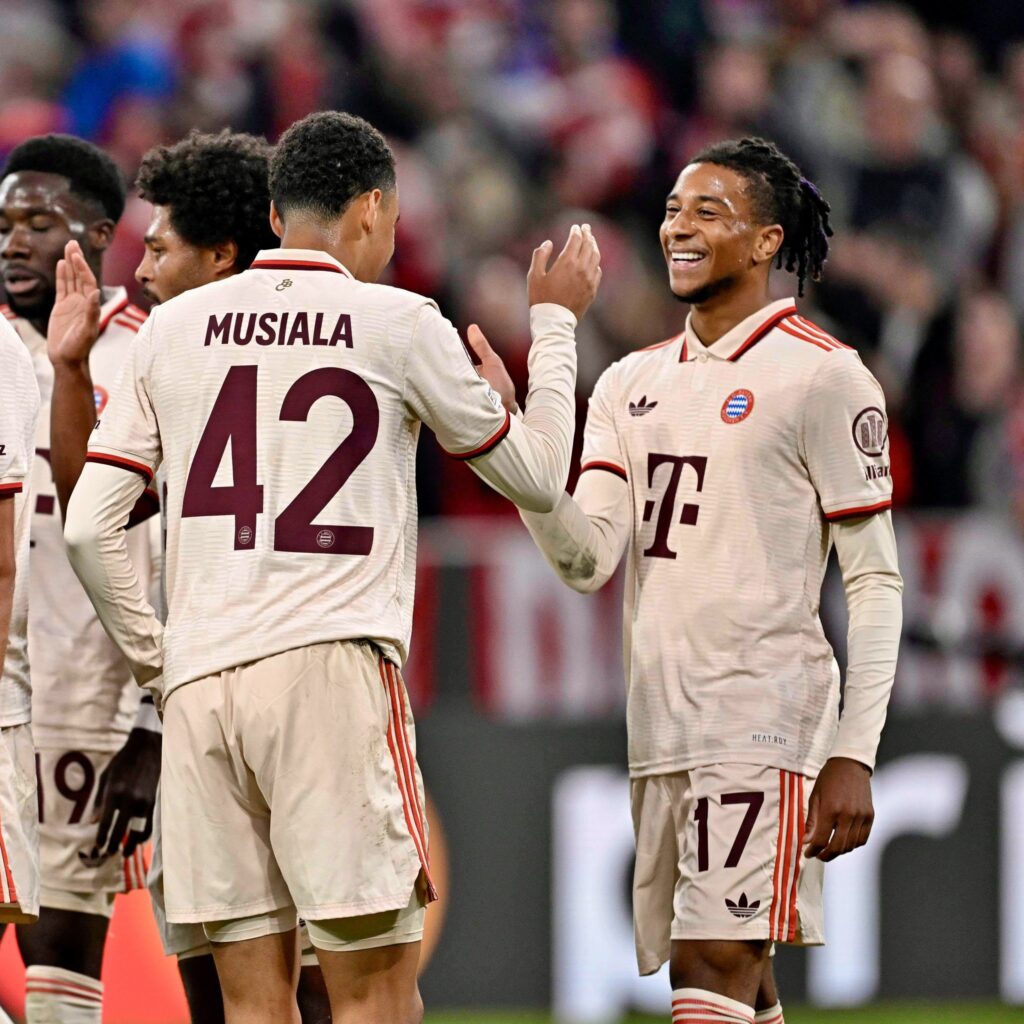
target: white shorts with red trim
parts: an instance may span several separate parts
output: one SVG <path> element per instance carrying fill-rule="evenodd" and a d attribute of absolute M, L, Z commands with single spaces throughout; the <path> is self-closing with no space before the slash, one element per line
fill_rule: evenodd
<path fill-rule="evenodd" d="M 422 783 L 415 757 L 414 725 L 401 675 L 369 642 L 335 642 L 302 647 L 183 685 L 171 694 L 165 707 L 161 802 L 164 890 L 167 920 L 173 923 L 232 921 L 293 907 L 308 922 L 356 917 L 406 908 L 421 873 L 430 899 L 436 895 L 430 881 Z"/>
<path fill-rule="evenodd" d="M 39 797 L 39 845 L 41 872 L 41 906 L 110 917 L 115 895 L 144 887 L 148 864 L 144 848 L 138 847 L 128 859 L 119 854 L 101 854 L 96 845 L 98 827 L 95 813 L 101 796 L 100 785 L 103 775 L 115 752 L 59 748 L 37 748 L 35 764 Z"/>
<path fill-rule="evenodd" d="M 34 751 L 30 724 L 23 724 L 0 729 L 0 923 L 25 923 L 37 920 L 39 909 L 39 875 L 38 820 Z"/>
<path fill-rule="evenodd" d="M 636 778 L 632 783 L 632 809 L 637 848 L 633 893 L 635 933 L 639 969 L 644 974 L 653 973 L 669 959 L 671 940 L 764 940 L 801 945 L 823 944 L 823 862 L 803 858 L 801 843 L 813 779 L 780 769 L 744 764 L 704 766 L 685 772 Z"/>

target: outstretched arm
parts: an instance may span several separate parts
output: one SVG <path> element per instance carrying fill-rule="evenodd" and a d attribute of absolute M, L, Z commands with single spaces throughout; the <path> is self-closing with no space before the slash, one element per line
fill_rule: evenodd
<path fill-rule="evenodd" d="M 575 327 L 595 296 L 600 278 L 600 253 L 589 227 L 574 226 L 565 247 L 550 269 L 551 244 L 547 242 L 535 251 L 528 278 L 532 340 L 529 358 L 529 389 L 524 416 L 511 415 L 516 403 L 493 388 L 471 362 L 454 328 L 442 318 L 433 304 L 422 307 L 407 364 L 406 401 L 412 413 L 434 431 L 445 450 L 455 458 L 467 462 L 482 479 L 521 508 L 549 512 L 557 502 L 567 480 L 575 422 L 575 382 L 576 374 Z M 471 331 L 471 343 L 481 353 L 482 333 Z"/>

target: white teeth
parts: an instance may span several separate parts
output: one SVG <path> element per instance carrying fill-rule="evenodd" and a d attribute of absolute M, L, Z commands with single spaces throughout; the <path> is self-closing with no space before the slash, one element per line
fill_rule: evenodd
<path fill-rule="evenodd" d="M 698 261 L 704 257 L 704 253 L 686 252 L 676 252 L 672 254 L 672 260 L 675 262 L 688 262 L 692 263 Z"/>

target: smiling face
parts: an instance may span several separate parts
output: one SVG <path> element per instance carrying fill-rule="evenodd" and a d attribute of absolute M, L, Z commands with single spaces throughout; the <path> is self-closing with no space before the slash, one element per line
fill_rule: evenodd
<path fill-rule="evenodd" d="M 666 213 L 660 229 L 660 238 L 668 269 L 671 290 L 678 300 L 698 306 L 747 282 L 749 274 L 766 275 L 782 241 L 781 226 L 760 224 L 748 179 L 732 169 L 709 163 L 690 164 L 683 170 L 666 202 Z"/>

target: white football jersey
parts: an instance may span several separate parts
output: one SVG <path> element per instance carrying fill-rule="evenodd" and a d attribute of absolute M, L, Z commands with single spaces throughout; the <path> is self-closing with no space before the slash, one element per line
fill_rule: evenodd
<path fill-rule="evenodd" d="M 40 400 L 31 362 L 18 336 L 5 320 L 0 319 L 0 499 L 14 501 L 15 586 L 12 613 L 0 685 L 0 728 L 24 724 L 31 719 L 31 691 L 27 637 L 29 586 L 30 517 L 31 499 L 30 475 Z"/>
<path fill-rule="evenodd" d="M 679 337 L 625 357 L 602 374 L 590 402 L 582 470 L 613 473 L 628 482 L 632 512 L 624 613 L 630 764 L 634 777 L 727 762 L 762 764 L 813 776 L 829 754 L 839 719 L 839 672 L 818 615 L 820 592 L 830 546 L 830 521 L 888 510 L 892 501 L 883 392 L 856 353 L 798 315 L 792 299 L 765 306 L 706 349 L 689 324 Z"/>
<path fill-rule="evenodd" d="M 247 272 L 191 291 L 156 308 L 138 336 L 132 360 L 90 444 L 89 461 L 136 471 L 148 481 L 160 466 L 167 486 L 166 586 L 168 614 L 161 647 L 164 693 L 183 683 L 300 646 L 354 638 L 372 639 L 393 661 L 404 662 L 410 639 L 416 559 L 415 452 L 421 421 L 433 428 L 442 446 L 456 457 L 495 464 L 523 453 L 523 476 L 538 478 L 529 426 L 507 415 L 498 396 L 477 373 L 457 333 L 428 298 L 398 289 L 356 281 L 340 263 L 321 251 L 275 250 L 262 252 Z M 557 327 L 533 351 L 530 382 L 540 384 L 536 413 L 550 400 L 561 425 L 556 463 L 567 473 L 575 363 L 572 315 L 561 307 L 533 308 Z M 159 642 L 156 623 L 144 614 L 128 629 L 151 652 Z"/>
<path fill-rule="evenodd" d="M 4 305 L 1 312 L 12 323 L 30 353 L 42 400 L 36 433 L 34 466 L 32 473 L 32 560 L 30 574 L 29 644 L 33 679 L 33 733 L 37 745 L 102 751 L 120 748 L 133 724 L 141 694 L 122 655 L 105 632 L 88 597 L 69 564 L 63 540 L 63 527 L 50 465 L 50 405 L 54 375 L 43 335 Z M 89 357 L 98 415 L 102 415 L 112 389 L 146 315 L 129 302 L 124 288 L 104 289 L 99 337 Z M 155 521 L 128 531 L 129 554 L 147 586 L 151 575 L 151 531 L 159 529 Z M 156 493 L 146 495 L 153 512 L 156 508 Z"/>

